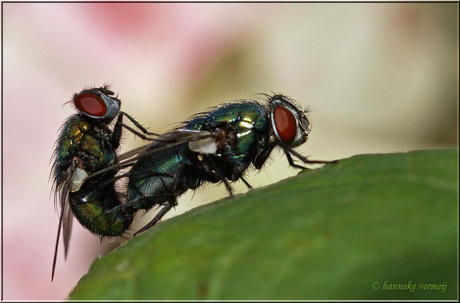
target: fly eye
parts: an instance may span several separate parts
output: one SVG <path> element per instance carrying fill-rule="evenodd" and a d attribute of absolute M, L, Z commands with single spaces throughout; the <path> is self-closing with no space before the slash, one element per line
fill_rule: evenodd
<path fill-rule="evenodd" d="M 308 119 L 304 116 L 302 116 L 300 120 L 302 130 L 307 134 L 310 132 L 310 125 Z"/>
<path fill-rule="evenodd" d="M 279 106 L 273 109 L 273 118 L 275 130 L 279 137 L 285 144 L 289 144 L 295 139 L 297 131 L 297 125 L 296 120 L 293 114 L 289 110 L 281 106 Z"/>
<path fill-rule="evenodd" d="M 83 93 L 75 97 L 74 103 L 77 108 L 84 113 L 91 116 L 102 117 L 107 113 L 107 105 L 101 97 L 95 94 L 91 93 Z"/>

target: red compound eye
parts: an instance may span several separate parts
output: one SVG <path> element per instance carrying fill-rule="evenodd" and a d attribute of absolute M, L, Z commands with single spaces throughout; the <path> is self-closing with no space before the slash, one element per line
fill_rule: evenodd
<path fill-rule="evenodd" d="M 74 101 L 76 107 L 83 112 L 89 115 L 93 116 L 97 116 L 101 117 L 105 115 L 107 111 L 107 107 L 104 101 L 98 96 L 94 94 L 90 93 L 84 93 L 77 96 Z"/>
<path fill-rule="evenodd" d="M 278 134 L 280 138 L 284 143 L 288 144 L 292 142 L 295 138 L 296 134 L 296 124 L 297 126 L 296 120 L 292 113 L 287 109 L 281 106 L 278 106 L 273 111 L 273 115 L 275 127 Z"/>

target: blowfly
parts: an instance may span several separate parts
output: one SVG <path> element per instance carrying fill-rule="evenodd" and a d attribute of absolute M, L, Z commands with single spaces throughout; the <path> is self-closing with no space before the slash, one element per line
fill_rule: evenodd
<path fill-rule="evenodd" d="M 312 161 L 293 150 L 307 141 L 311 126 L 305 112 L 296 101 L 284 95 L 276 94 L 271 96 L 265 94 L 266 102 L 262 103 L 252 100 L 243 100 L 238 102 L 224 104 L 193 116 L 179 126 L 164 134 L 159 136 L 157 141 L 129 153 L 126 159 L 99 171 L 92 175 L 88 179 L 97 178 L 109 171 L 124 167 L 133 166 L 125 175 L 128 178 L 125 203 L 107 203 L 116 206 L 109 209 L 107 213 L 119 214 L 122 210 L 131 214 L 141 210 L 148 210 L 155 206 L 161 206 L 160 211 L 150 222 L 135 233 L 135 235 L 148 229 L 156 223 L 172 208 L 177 204 L 177 198 L 189 189 L 195 189 L 206 182 L 215 183 L 223 182 L 232 197 L 231 182 L 241 180 L 250 188 L 249 184 L 244 178 L 244 174 L 251 164 L 259 171 L 266 162 L 274 148 L 282 148 L 290 166 L 301 169 L 306 168 L 295 163 L 293 157 L 307 164 L 332 163 L 327 161 Z"/>
<path fill-rule="evenodd" d="M 116 151 L 119 147 L 123 127 L 144 139 L 149 139 L 146 135 L 157 135 L 149 132 L 130 116 L 120 110 L 121 101 L 105 85 L 104 87 L 87 89 L 75 94 L 70 102 L 74 105 L 78 113 L 68 118 L 62 126 L 53 156 L 54 160 L 52 171 L 55 206 L 59 204 L 60 209 L 58 229 L 52 269 L 52 281 L 54 277 L 58 247 L 61 231 L 63 231 L 65 257 L 68 251 L 73 215 L 89 231 L 102 237 L 107 236 L 120 236 L 130 225 L 133 220 L 134 212 L 124 208 L 111 212 L 106 211 L 121 205 L 120 195 L 115 188 L 115 176 L 119 169 L 108 170 L 94 178 L 84 182 L 89 175 L 118 163 Z M 140 132 L 123 123 L 123 117 L 127 118 L 138 128 Z M 118 117 L 112 131 L 108 126 L 118 114 Z"/>

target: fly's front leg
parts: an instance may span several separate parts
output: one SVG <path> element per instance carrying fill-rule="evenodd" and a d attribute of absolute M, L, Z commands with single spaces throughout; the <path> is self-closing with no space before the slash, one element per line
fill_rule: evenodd
<path fill-rule="evenodd" d="M 159 134 L 150 132 L 145 128 L 136 120 L 128 114 L 126 112 L 120 111 L 119 115 L 124 116 L 125 116 L 140 130 L 146 135 L 157 136 L 159 136 Z"/>
<path fill-rule="evenodd" d="M 261 149 L 255 157 L 253 161 L 253 164 L 256 169 L 260 169 L 266 161 L 270 155 L 276 145 L 276 142 L 274 142 Z"/>
<path fill-rule="evenodd" d="M 334 164 L 338 163 L 338 160 L 329 161 L 319 160 L 308 160 L 308 159 L 292 149 L 292 148 L 287 147 L 283 147 L 283 149 L 288 159 L 290 165 L 299 168 L 303 169 L 307 169 L 308 168 L 298 165 L 294 164 L 291 154 L 298 158 L 299 159 L 303 162 L 307 164 Z"/>
<path fill-rule="evenodd" d="M 309 169 L 309 168 L 299 165 L 295 164 L 291 156 L 288 152 L 285 152 L 285 154 L 289 163 L 290 166 L 300 169 Z"/>
<path fill-rule="evenodd" d="M 222 170 L 218 164 L 219 163 L 212 158 L 210 156 L 208 159 L 208 163 L 210 164 L 211 168 L 214 172 L 214 174 L 208 174 L 208 176 L 218 181 L 222 181 L 225 185 L 230 197 L 233 197 L 233 190 L 225 175 Z M 212 182 L 215 183 L 217 182 Z"/>
<path fill-rule="evenodd" d="M 156 139 L 150 138 L 146 135 L 157 136 L 159 134 L 148 132 L 142 125 L 129 115 L 122 111 L 120 111 L 117 120 L 115 124 L 112 138 L 111 142 L 114 149 L 118 148 L 120 144 L 122 129 L 124 127 L 135 135 L 145 140 L 150 141 L 156 141 Z M 126 116 L 142 133 L 137 131 L 123 123 L 123 117 Z"/>

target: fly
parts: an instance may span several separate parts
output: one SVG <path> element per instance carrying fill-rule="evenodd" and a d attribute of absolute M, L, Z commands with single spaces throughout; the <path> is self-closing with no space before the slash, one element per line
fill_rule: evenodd
<path fill-rule="evenodd" d="M 251 100 L 244 100 L 234 103 L 223 104 L 203 113 L 196 114 L 179 126 L 158 137 L 159 140 L 129 153 L 125 160 L 89 176 L 90 180 L 116 168 L 132 166 L 127 174 L 128 180 L 126 201 L 108 210 L 107 213 L 116 213 L 122 210 L 133 212 L 140 210 L 149 210 L 155 206 L 162 207 L 157 215 L 147 224 L 134 234 L 134 236 L 152 227 L 172 208 L 177 204 L 177 198 L 188 190 L 197 188 L 206 182 L 215 183 L 222 182 L 232 197 L 231 183 L 241 179 L 250 189 L 249 183 L 244 179 L 244 174 L 250 165 L 260 170 L 275 147 L 282 148 L 290 166 L 300 169 L 306 168 L 295 163 L 293 156 L 307 164 L 335 163 L 335 161 L 312 161 L 293 150 L 307 141 L 311 126 L 305 112 L 296 101 L 284 95 L 276 94 L 272 96 L 265 95 L 267 99 L 264 104 Z"/>
<path fill-rule="evenodd" d="M 140 137 L 147 140 L 147 135 L 157 135 L 149 132 L 130 116 L 124 112 L 120 111 L 121 102 L 108 87 L 104 87 L 87 89 L 75 94 L 71 100 L 78 112 L 67 119 L 61 128 L 60 133 L 53 156 L 54 162 L 52 170 L 55 207 L 58 203 L 60 208 L 59 221 L 52 270 L 52 281 L 54 276 L 61 229 L 63 230 L 64 252 L 67 257 L 73 216 L 89 231 L 102 237 L 107 236 L 120 236 L 132 224 L 134 213 L 125 207 L 110 213 L 105 211 L 123 204 L 118 193 L 115 188 L 116 174 L 119 169 L 109 170 L 85 183 L 87 177 L 97 171 L 118 164 L 118 159 L 115 151 L 119 148 L 123 127 Z M 140 132 L 123 123 L 123 117 L 127 118 L 138 128 Z M 118 116 L 112 131 L 108 125 Z"/>

